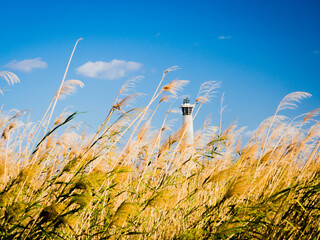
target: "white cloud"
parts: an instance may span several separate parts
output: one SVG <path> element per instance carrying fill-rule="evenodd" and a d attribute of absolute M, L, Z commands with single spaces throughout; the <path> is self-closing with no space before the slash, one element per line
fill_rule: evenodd
<path fill-rule="evenodd" d="M 233 37 L 229 36 L 219 36 L 218 38 L 219 40 L 230 39 Z"/>
<path fill-rule="evenodd" d="M 126 76 L 130 73 L 136 71 L 141 68 L 142 64 L 137 62 L 120 60 L 115 59 L 110 62 L 99 61 L 93 62 L 90 61 L 84 64 L 76 69 L 77 74 L 83 75 L 83 76 L 91 78 L 97 78 L 102 79 L 113 80 L 121 78 Z"/>
<path fill-rule="evenodd" d="M 32 59 L 27 59 L 19 61 L 17 60 L 13 60 L 4 66 L 11 69 L 22 71 L 25 72 L 32 72 L 33 69 L 42 69 L 47 68 L 48 64 L 45 62 L 40 58 L 36 58 Z"/>

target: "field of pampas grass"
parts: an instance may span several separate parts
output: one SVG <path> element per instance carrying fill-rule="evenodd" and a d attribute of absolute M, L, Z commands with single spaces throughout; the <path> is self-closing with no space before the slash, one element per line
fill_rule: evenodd
<path fill-rule="evenodd" d="M 246 145 L 241 144 L 242 130 L 233 125 L 223 131 L 207 123 L 197 132 L 193 146 L 184 144 L 184 127 L 168 136 L 167 132 L 170 127 L 167 117 L 170 112 L 163 116 L 163 125 L 157 130 L 151 130 L 152 117 L 159 105 L 175 96 L 187 82 L 183 81 L 166 82 L 166 75 L 176 68 L 168 68 L 146 107 L 127 109 L 126 105 L 140 94 L 135 93 L 126 95 L 126 89 L 134 87 L 135 80 L 129 80 L 121 89 L 111 109 L 95 134 L 77 134 L 70 125 L 78 113 L 62 113 L 55 121 L 51 121 L 57 101 L 83 83 L 77 80 L 65 81 L 65 76 L 48 109 L 39 123 L 29 123 L 24 120 L 25 112 L 18 112 L 1 110 L 0 117 L 0 239 L 284 239 L 320 239 L 320 159 L 319 150 L 320 126 L 317 118 L 320 108 L 292 119 L 280 115 L 282 110 L 296 107 L 296 103 L 311 95 L 304 92 L 294 92 L 284 97 L 273 116 L 263 121 Z M 194 115 L 219 87 L 217 82 L 207 82 L 201 86 Z M 9 72 L 0 72 L 9 83 L 17 83 L 18 79 Z M 120 114 L 116 121 L 112 120 L 115 114 Z"/>

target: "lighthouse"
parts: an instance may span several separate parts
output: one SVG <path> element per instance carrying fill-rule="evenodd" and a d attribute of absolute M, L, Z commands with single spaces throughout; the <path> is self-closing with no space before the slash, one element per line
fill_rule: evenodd
<path fill-rule="evenodd" d="M 194 143 L 193 123 L 193 119 L 192 114 L 195 104 L 190 104 L 190 101 L 188 97 L 183 100 L 183 104 L 180 106 L 182 110 L 182 114 L 183 126 L 185 127 L 183 140 L 184 140 L 187 145 L 190 145 Z"/>

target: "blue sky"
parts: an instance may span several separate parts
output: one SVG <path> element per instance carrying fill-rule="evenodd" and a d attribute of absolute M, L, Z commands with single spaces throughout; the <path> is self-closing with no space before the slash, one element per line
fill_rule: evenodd
<path fill-rule="evenodd" d="M 295 116 L 303 112 L 308 112 L 320 106 L 320 1 L 142 1 L 30 1 L 2 1 L 0 20 L 0 71 L 11 71 L 19 76 L 21 83 L 11 87 L 6 86 L 5 81 L 1 80 L 0 87 L 7 87 L 4 96 L 0 96 L 0 103 L 5 110 L 16 108 L 21 110 L 30 108 L 33 122 L 40 119 L 58 88 L 75 41 L 79 38 L 84 38 L 79 44 L 74 56 L 66 79 L 79 79 L 85 84 L 84 88 L 78 89 L 77 93 L 59 102 L 56 110 L 57 114 L 70 105 L 69 111 L 88 111 L 77 119 L 86 123 L 93 132 L 110 108 L 117 93 L 123 83 L 132 76 L 145 76 L 137 85 L 136 91 L 148 94 L 136 103 L 142 106 L 151 96 L 164 70 L 177 64 L 182 69 L 168 74 L 166 83 L 177 78 L 191 81 L 181 94 L 190 96 L 191 100 L 196 97 L 200 85 L 206 81 L 221 81 L 222 85 L 212 102 L 204 106 L 195 122 L 195 128 L 199 128 L 210 113 L 214 124 L 219 124 L 219 110 L 221 95 L 225 93 L 224 105 L 228 105 L 223 116 L 224 127 L 236 120 L 239 126 L 248 126 L 248 130 L 253 130 L 266 118 L 273 114 L 278 104 L 285 95 L 294 91 L 308 91 L 314 96 L 303 102 L 297 111 L 285 111 L 286 115 Z M 164 105 L 152 125 L 157 127 L 169 105 Z M 172 106 L 179 107 L 180 101 Z"/>

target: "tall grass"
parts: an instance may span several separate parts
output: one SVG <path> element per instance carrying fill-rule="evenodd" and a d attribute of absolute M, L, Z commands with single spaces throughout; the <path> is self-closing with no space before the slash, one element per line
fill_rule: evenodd
<path fill-rule="evenodd" d="M 209 239 L 319 239 L 320 233 L 320 167 L 319 142 L 320 130 L 319 121 L 315 120 L 319 109 L 293 119 L 278 115 L 281 110 L 294 107 L 297 102 L 310 95 L 303 92 L 290 93 L 280 104 L 274 115 L 263 122 L 245 146 L 241 142 L 242 132 L 234 124 L 224 131 L 207 123 L 196 133 L 194 145 L 189 147 L 183 140 L 184 128 L 168 135 L 169 123 L 167 119 L 169 112 L 165 115 L 161 129 L 151 131 L 152 118 L 157 108 L 178 93 L 186 81 L 175 81 L 166 84 L 166 75 L 175 68 L 170 68 L 164 72 L 159 84 L 147 105 L 142 108 L 127 109 L 125 105 L 140 94 L 122 95 L 135 84 L 135 80 L 130 80 L 124 85 L 105 119 L 94 135 L 78 134 L 68 127 L 61 133 L 56 133 L 65 126 L 69 126 L 78 113 L 68 114 L 63 113 L 56 120 L 51 128 L 47 129 L 56 103 L 61 96 L 65 82 L 65 75 L 57 93 L 52 100 L 50 116 L 48 110 L 40 124 L 23 123 L 25 112 L 1 112 L 0 125 L 0 239 Z M 200 89 L 197 101 L 199 107 L 210 98 L 219 85 L 213 82 L 207 82 Z M 78 82 L 69 82 L 72 89 L 76 85 L 83 86 Z M 121 114 L 114 122 L 113 117 L 117 114 Z"/>

